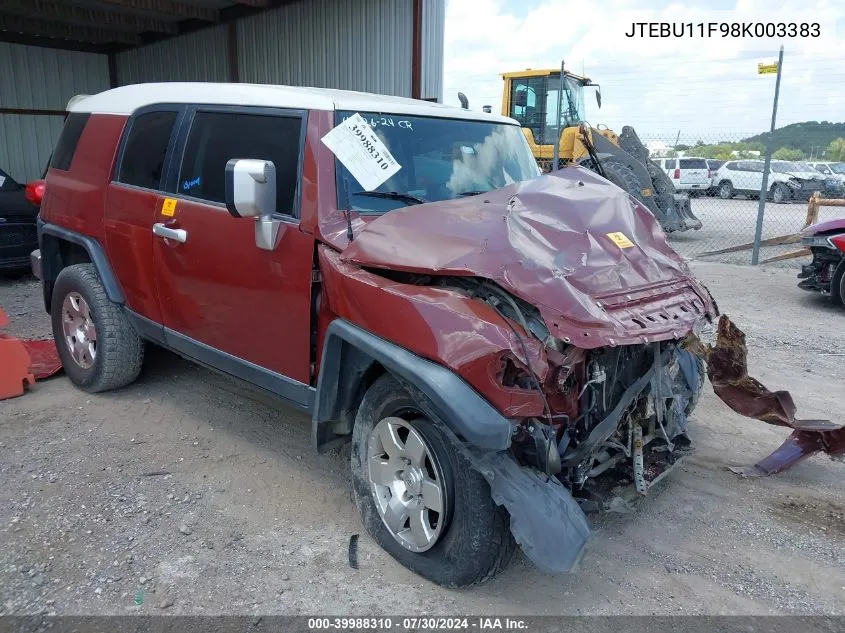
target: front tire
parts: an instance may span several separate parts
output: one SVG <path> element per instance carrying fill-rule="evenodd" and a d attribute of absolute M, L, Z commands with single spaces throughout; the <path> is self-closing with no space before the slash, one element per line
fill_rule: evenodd
<path fill-rule="evenodd" d="M 76 386 L 88 392 L 96 393 L 116 389 L 134 381 L 140 373 L 144 351 L 143 342 L 119 306 L 110 301 L 93 264 L 77 264 L 62 269 L 55 282 L 51 302 L 51 315 L 53 334 L 64 371 Z"/>
<path fill-rule="evenodd" d="M 831 279 L 830 295 L 835 304 L 845 307 L 845 258 L 839 262 L 839 263 Z"/>
<path fill-rule="evenodd" d="M 734 194 L 734 190 L 731 181 L 724 181 L 720 183 L 718 192 L 721 199 L 727 200 L 732 198 Z"/>
<path fill-rule="evenodd" d="M 386 374 L 375 381 L 365 394 L 357 413 L 352 438 L 351 464 L 354 497 L 366 530 L 393 558 L 414 572 L 442 586 L 465 587 L 482 583 L 492 578 L 507 566 L 515 549 L 507 512 L 492 501 L 488 484 L 457 449 L 448 436 L 426 417 L 414 400 L 392 375 Z"/>
<path fill-rule="evenodd" d="M 785 203 L 789 197 L 789 192 L 784 185 L 777 182 L 772 189 L 772 201 L 778 204 Z"/>

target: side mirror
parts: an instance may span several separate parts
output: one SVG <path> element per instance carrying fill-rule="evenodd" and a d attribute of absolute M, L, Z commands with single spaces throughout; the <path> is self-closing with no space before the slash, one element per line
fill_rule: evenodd
<path fill-rule="evenodd" d="M 601 107 L 602 102 L 601 93 L 600 89 L 596 89 L 596 100 L 598 108 L 600 109 Z"/>
<path fill-rule="evenodd" d="M 225 170 L 225 193 L 226 207 L 234 218 L 256 217 L 255 238 L 257 247 L 266 250 L 274 250 L 277 244 L 282 221 L 273 217 L 276 205 L 276 173 L 274 164 L 270 161 L 251 159 L 232 159 L 227 162 Z"/>
<path fill-rule="evenodd" d="M 225 170 L 225 185 L 226 205 L 231 215 L 237 218 L 250 217 L 270 216 L 275 210 L 276 198 L 276 176 L 274 164 L 269 161 L 249 159 L 230 159 L 227 164 Z"/>
<path fill-rule="evenodd" d="M 515 93 L 514 98 L 514 105 L 518 107 L 527 107 L 527 91 L 522 90 Z"/>

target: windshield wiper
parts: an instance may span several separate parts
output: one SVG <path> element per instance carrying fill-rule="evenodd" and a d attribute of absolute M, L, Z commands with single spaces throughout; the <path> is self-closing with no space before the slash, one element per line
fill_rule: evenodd
<path fill-rule="evenodd" d="M 458 193 L 457 196 L 461 197 L 468 196 L 480 195 L 489 192 L 489 190 L 469 190 L 471 191 L 466 191 Z"/>
<path fill-rule="evenodd" d="M 353 195 L 367 196 L 381 198 L 398 200 L 414 204 L 423 204 L 427 202 L 422 198 L 409 194 L 397 192 L 365 191 L 359 191 L 357 192 L 353 192 Z"/>

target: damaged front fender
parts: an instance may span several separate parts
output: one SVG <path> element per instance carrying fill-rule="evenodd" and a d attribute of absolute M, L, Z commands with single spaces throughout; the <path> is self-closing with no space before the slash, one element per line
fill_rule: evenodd
<path fill-rule="evenodd" d="M 845 426 L 826 420 L 802 420 L 795 418 L 796 407 L 790 393 L 786 391 L 771 391 L 756 379 L 748 375 L 746 336 L 726 315 L 722 315 L 718 323 L 716 344 L 712 347 L 703 343 L 695 336 L 689 336 L 685 343 L 688 349 L 705 360 L 709 379 L 716 394 L 733 410 L 741 415 L 775 425 L 794 429 L 793 433 L 776 451 L 753 466 L 735 467 L 730 469 L 743 476 L 754 477 L 766 476 L 784 471 L 814 454 L 824 452 L 833 457 L 845 456 Z"/>

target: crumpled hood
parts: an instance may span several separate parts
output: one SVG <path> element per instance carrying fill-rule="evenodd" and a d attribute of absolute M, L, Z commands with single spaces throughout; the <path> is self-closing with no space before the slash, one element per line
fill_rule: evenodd
<path fill-rule="evenodd" d="M 342 253 L 343 259 L 361 266 L 425 274 L 475 276 L 489 279 L 538 308 L 553 335 L 584 348 L 676 338 L 686 335 L 701 313 L 713 311 L 707 291 L 694 279 L 686 263 L 669 246 L 654 216 L 619 188 L 585 168 L 570 168 L 502 189 L 462 199 L 411 206 L 385 214 L 369 224 Z"/>

